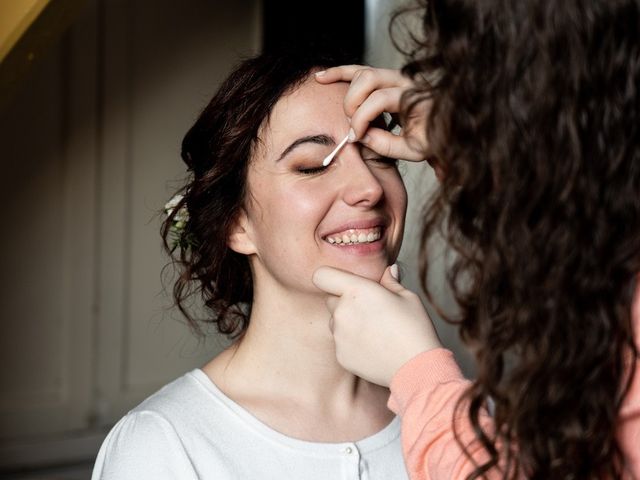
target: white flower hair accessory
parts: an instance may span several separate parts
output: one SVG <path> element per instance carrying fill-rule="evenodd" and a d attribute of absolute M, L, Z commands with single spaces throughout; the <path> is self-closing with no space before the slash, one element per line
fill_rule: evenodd
<path fill-rule="evenodd" d="M 190 233 L 184 232 L 189 219 L 189 214 L 185 203 L 183 203 L 184 195 L 180 194 L 176 194 L 164 205 L 164 211 L 167 217 L 171 219 L 170 233 L 172 238 L 171 252 L 180 247 L 183 251 L 195 245 L 194 239 Z M 178 207 L 182 203 L 179 209 Z"/>

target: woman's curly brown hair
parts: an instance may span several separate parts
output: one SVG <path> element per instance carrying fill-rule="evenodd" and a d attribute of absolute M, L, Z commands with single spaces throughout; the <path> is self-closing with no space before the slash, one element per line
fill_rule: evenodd
<path fill-rule="evenodd" d="M 626 467 L 616 438 L 616 425 L 621 404 L 635 372 L 628 361 L 638 357 L 631 320 L 632 299 L 640 264 L 640 3 L 636 0 L 568 0 L 556 1 L 512 0 L 429 0 L 424 7 L 423 32 L 404 70 L 418 86 L 404 98 L 405 116 L 423 99 L 433 99 L 428 121 L 429 154 L 445 171 L 445 179 L 427 207 L 421 260 L 424 289 L 428 270 L 427 243 L 435 233 L 443 235 L 457 256 L 447 278 L 461 307 L 461 337 L 475 349 L 478 375 L 460 406 L 467 405 L 469 418 L 490 459 L 469 477 L 480 478 L 490 469 L 501 469 L 504 479 L 522 475 L 537 479 L 619 478 Z M 479 412 L 490 398 L 495 404 L 495 431 L 484 431 L 479 422 Z"/>

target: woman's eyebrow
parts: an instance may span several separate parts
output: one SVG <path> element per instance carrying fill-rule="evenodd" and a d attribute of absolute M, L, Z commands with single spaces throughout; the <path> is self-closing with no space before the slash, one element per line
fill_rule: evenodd
<path fill-rule="evenodd" d="M 335 145 L 335 141 L 333 137 L 323 134 L 318 135 L 313 135 L 302 137 L 297 139 L 288 146 L 282 153 L 276 161 L 277 162 L 281 160 L 292 151 L 299 146 L 305 143 L 312 143 L 321 145 L 326 146 Z"/>

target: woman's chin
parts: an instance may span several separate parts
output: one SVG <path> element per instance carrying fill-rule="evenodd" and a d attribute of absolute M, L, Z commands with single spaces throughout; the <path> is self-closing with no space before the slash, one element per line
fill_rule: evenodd
<path fill-rule="evenodd" d="M 382 277 L 387 266 L 386 264 L 376 262 L 376 263 L 363 262 L 359 263 L 347 265 L 337 266 L 335 267 L 349 272 L 376 282 L 379 282 Z"/>

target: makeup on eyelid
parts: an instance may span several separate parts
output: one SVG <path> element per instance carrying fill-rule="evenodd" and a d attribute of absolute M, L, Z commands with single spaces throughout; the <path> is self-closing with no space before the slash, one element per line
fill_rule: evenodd
<path fill-rule="evenodd" d="M 391 158 L 383 157 L 366 147 L 361 145 L 360 147 L 362 160 L 367 163 L 372 162 L 376 163 L 383 167 L 388 167 L 397 166 L 398 161 Z M 322 163 L 319 165 L 314 162 L 308 164 L 305 162 L 304 164 L 295 166 L 293 167 L 297 173 L 311 176 L 325 171 L 329 167 L 332 162 L 329 164 Z M 368 156 L 366 152 L 370 153 Z"/>

